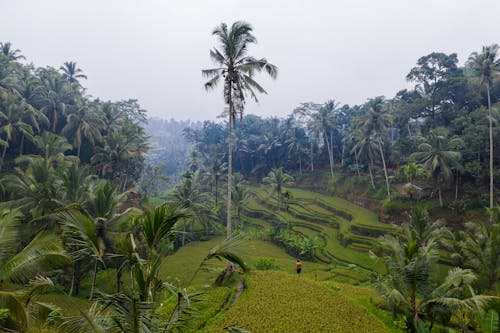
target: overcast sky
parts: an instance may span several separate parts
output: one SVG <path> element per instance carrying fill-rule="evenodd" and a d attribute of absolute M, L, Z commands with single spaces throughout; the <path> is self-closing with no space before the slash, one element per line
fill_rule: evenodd
<path fill-rule="evenodd" d="M 462 64 L 472 51 L 480 51 L 482 46 L 500 42 L 500 0 L 311 0 L 307 1 L 281 0 L 162 0 L 79 0 L 0 0 L 0 41 L 9 41 L 37 66 L 53 66 L 57 68 L 65 61 L 76 61 L 89 78 L 83 84 L 91 95 L 106 100 L 137 98 L 151 116 L 194 120 L 215 119 L 224 109 L 221 89 L 210 92 L 204 92 L 201 69 L 212 67 L 208 51 L 217 44 L 210 32 L 222 22 L 231 23 L 237 19 L 252 23 L 259 44 L 251 46 L 249 53 L 256 57 L 265 57 L 280 69 L 277 81 L 273 81 L 263 76 L 257 78 L 270 94 L 260 97 L 260 104 L 248 103 L 245 112 L 260 115 L 286 116 L 301 102 L 323 102 L 330 99 L 349 104 L 361 104 L 368 98 L 380 95 L 391 97 L 407 84 L 404 79 L 419 57 L 434 51 L 449 53 L 456 52 Z"/>

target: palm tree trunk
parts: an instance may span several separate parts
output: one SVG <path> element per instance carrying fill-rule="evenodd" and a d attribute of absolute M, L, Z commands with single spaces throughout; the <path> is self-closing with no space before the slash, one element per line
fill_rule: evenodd
<path fill-rule="evenodd" d="M 217 207 L 218 203 L 218 176 L 216 176 L 215 179 L 215 204 Z"/>
<path fill-rule="evenodd" d="M 23 151 L 25 136 L 23 132 L 21 135 L 20 145 L 19 156 L 22 156 L 23 155 Z"/>
<path fill-rule="evenodd" d="M 381 143 L 380 138 L 378 138 L 378 144 L 382 160 L 383 164 L 385 179 L 386 180 L 387 194 L 388 200 L 391 201 L 390 189 L 388 177 L 386 164 Z"/>
<path fill-rule="evenodd" d="M 368 164 L 370 178 L 372 189 L 375 190 L 375 187 L 373 173 L 373 160 L 372 156 L 370 156 L 370 160 L 369 165 Z"/>
<path fill-rule="evenodd" d="M 313 143 L 311 140 L 310 147 L 310 164 L 311 172 L 314 172 L 314 168 L 313 155 Z"/>
<path fill-rule="evenodd" d="M 232 233 L 231 216 L 231 210 L 232 196 L 231 198 L 232 190 L 231 186 L 232 174 L 232 129 L 233 121 L 232 117 L 233 113 L 233 106 L 231 101 L 230 103 L 229 117 L 228 130 L 228 170 L 227 193 L 227 226 L 226 224 L 227 232 L 227 238 L 230 238 Z"/>
<path fill-rule="evenodd" d="M 358 177 L 362 176 L 360 175 L 360 171 L 358 157 L 357 151 L 355 149 L 355 155 L 354 153 L 355 157 L 356 169 Z"/>
<path fill-rule="evenodd" d="M 96 257 L 93 273 L 91 289 L 89 299 L 90 302 L 93 298 L 96 281 L 96 278 L 98 266 L 98 260 Z"/>
<path fill-rule="evenodd" d="M 79 160 L 80 158 L 81 144 L 81 142 L 79 142 L 77 149 L 77 156 Z"/>
<path fill-rule="evenodd" d="M 487 90 L 488 106 L 489 129 L 490 152 L 489 166 L 490 172 L 490 208 L 493 208 L 494 202 L 494 189 L 493 166 L 493 159 L 494 155 L 493 146 L 493 135 L 491 107 L 490 91 L 490 87 L 488 82 L 486 86 Z"/>
<path fill-rule="evenodd" d="M 301 176 L 303 173 L 302 169 L 301 156 L 299 152 L 299 172 Z"/>
<path fill-rule="evenodd" d="M 0 170 L 1 170 L 3 166 L 6 153 L 7 149 L 8 142 L 7 144 L 7 141 L 5 145 L 4 145 L 1 159 L 0 164 Z"/>
<path fill-rule="evenodd" d="M 330 134 L 330 138 L 326 140 L 327 142 L 327 148 L 329 156 L 330 168 L 332 179 L 334 176 L 334 168 L 333 149 L 333 130 Z M 325 132 L 325 136 L 326 138 L 326 134 Z"/>
<path fill-rule="evenodd" d="M 443 207 L 442 193 L 441 188 L 442 187 L 438 186 L 438 194 L 440 207 Z"/>

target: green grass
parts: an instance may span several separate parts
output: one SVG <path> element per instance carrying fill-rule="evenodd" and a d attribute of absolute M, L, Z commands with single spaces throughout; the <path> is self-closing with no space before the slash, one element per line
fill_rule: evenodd
<path fill-rule="evenodd" d="M 203 332 L 221 332 L 225 326 L 235 326 L 255 332 L 334 332 L 339 333 L 346 332 L 364 332 L 369 333 L 390 332 L 380 320 L 371 314 L 369 310 L 341 292 L 334 291 L 326 285 L 303 277 L 299 277 L 279 272 L 265 271 L 267 272 L 254 272 L 248 276 L 248 288 L 233 307 L 229 309 Z"/>

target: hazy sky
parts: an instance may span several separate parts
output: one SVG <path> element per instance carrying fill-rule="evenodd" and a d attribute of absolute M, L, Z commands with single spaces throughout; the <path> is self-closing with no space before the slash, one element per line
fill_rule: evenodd
<path fill-rule="evenodd" d="M 331 98 L 347 104 L 360 104 L 370 97 L 381 95 L 391 97 L 407 84 L 404 79 L 419 57 L 434 51 L 449 53 L 456 52 L 463 63 L 472 51 L 480 51 L 481 46 L 500 42 L 500 0 L 311 0 L 307 1 L 281 0 L 182 0 L 135 0 L 0 0 L 0 41 L 10 41 L 36 66 L 59 66 L 65 61 L 76 61 L 90 79 L 82 82 L 92 96 L 113 100 L 137 98 L 150 115 L 194 120 L 215 119 L 224 109 L 221 89 L 207 93 L 203 88 L 201 69 L 213 67 L 208 52 L 217 42 L 211 35 L 213 28 L 222 22 L 231 23 L 237 19 L 252 23 L 259 44 L 250 47 L 250 55 L 264 57 L 280 68 L 278 80 L 272 81 L 263 76 L 257 78 L 270 94 L 260 97 L 260 104 L 247 103 L 246 113 L 282 116 L 289 114 L 301 102 L 323 102 Z"/>

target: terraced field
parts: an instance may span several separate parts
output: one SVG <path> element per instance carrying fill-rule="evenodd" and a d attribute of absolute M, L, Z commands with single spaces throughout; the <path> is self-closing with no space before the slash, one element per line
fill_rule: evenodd
<path fill-rule="evenodd" d="M 355 287 L 345 291 L 338 285 L 332 288 L 325 284 L 312 281 L 304 278 L 278 272 L 255 272 L 248 276 L 248 289 L 232 307 L 209 323 L 203 332 L 222 332 L 224 327 L 234 326 L 246 329 L 252 332 L 329 332 L 344 333 L 357 332 L 374 333 L 391 332 L 386 326 L 366 308 L 354 300 L 349 294 L 357 295 L 358 292 L 371 293 L 363 288 Z M 360 296 L 364 298 L 368 296 Z"/>
<path fill-rule="evenodd" d="M 251 198 L 244 207 L 243 216 L 248 226 L 260 229 L 270 229 L 276 221 L 287 222 L 292 226 L 292 230 L 297 234 L 308 238 L 317 237 L 318 241 L 314 256 L 320 262 L 333 266 L 333 270 L 338 269 L 340 273 L 348 267 L 351 271 L 354 265 L 368 271 L 382 272 L 383 268 L 382 263 L 373 261 L 368 255 L 368 251 L 373 248 L 378 237 L 393 230 L 392 226 L 379 221 L 375 213 L 340 198 L 328 196 L 304 190 L 296 189 L 290 190 L 291 198 L 288 203 L 288 207 L 279 209 L 276 198 L 270 195 L 265 187 L 251 187 Z M 366 274 L 361 274 L 365 276 L 357 276 L 362 280 L 366 278 Z"/>

